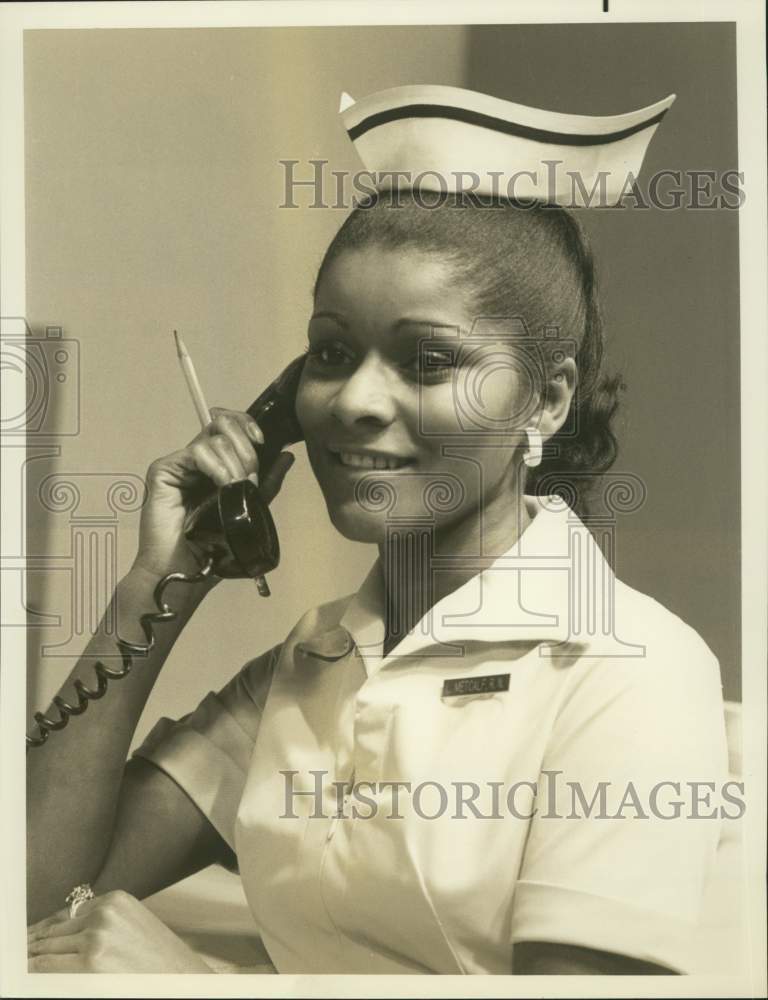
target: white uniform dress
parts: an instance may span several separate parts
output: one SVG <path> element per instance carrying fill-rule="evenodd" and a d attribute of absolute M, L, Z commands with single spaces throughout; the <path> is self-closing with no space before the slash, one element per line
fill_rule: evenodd
<path fill-rule="evenodd" d="M 383 658 L 382 581 L 377 563 L 357 594 L 308 612 L 281 645 L 251 661 L 219 692 L 209 694 L 194 712 L 176 722 L 162 718 L 136 753 L 162 768 L 182 787 L 236 852 L 244 889 L 266 948 L 279 973 L 511 973 L 515 941 L 552 941 L 599 949 L 661 964 L 683 973 L 690 970 L 705 884 L 713 865 L 721 824 L 718 792 L 728 773 L 719 662 L 697 633 L 659 603 L 616 580 L 588 530 L 570 509 L 555 498 L 524 498 L 533 519 L 511 550 L 447 597 L 387 656 Z"/>

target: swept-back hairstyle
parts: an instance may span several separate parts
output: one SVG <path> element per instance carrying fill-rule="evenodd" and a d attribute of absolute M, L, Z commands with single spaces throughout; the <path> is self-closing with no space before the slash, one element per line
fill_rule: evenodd
<path fill-rule="evenodd" d="M 570 212 L 554 205 L 521 205 L 500 199 L 472 202 L 461 196 L 443 196 L 436 206 L 428 209 L 420 196 L 403 191 L 380 195 L 364 207 L 357 207 L 347 218 L 326 251 L 317 276 L 315 292 L 331 264 L 344 252 L 374 246 L 389 250 L 412 248 L 436 254 L 451 265 L 465 288 L 476 317 L 522 317 L 532 339 L 556 336 L 575 358 L 579 380 L 565 425 L 548 442 L 541 465 L 528 470 L 525 488 L 528 493 L 561 493 L 583 517 L 589 513 L 589 497 L 599 476 L 615 462 L 618 442 L 611 426 L 624 385 L 621 376 L 603 373 L 604 342 L 594 262 L 584 230 Z"/>

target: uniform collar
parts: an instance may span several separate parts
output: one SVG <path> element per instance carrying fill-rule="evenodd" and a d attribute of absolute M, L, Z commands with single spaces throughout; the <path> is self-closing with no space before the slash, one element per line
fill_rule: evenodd
<path fill-rule="evenodd" d="M 575 615 L 581 622 L 588 594 L 574 560 L 574 552 L 579 552 L 578 566 L 589 565 L 591 578 L 604 579 L 613 574 L 592 535 L 573 510 L 557 496 L 524 496 L 531 520 L 512 547 L 456 590 L 439 601 L 385 659 L 380 655 L 384 636 L 384 582 L 378 558 L 357 593 L 350 600 L 337 626 L 303 641 L 302 650 L 322 659 L 337 659 L 349 652 L 354 641 L 369 673 L 385 663 L 418 654 L 429 648 L 434 655 L 459 656 L 470 642 L 564 642 L 572 636 Z"/>

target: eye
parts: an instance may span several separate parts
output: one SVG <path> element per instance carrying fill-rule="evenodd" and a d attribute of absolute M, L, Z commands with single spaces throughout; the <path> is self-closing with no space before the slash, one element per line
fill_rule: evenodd
<path fill-rule="evenodd" d="M 456 356 L 454 351 L 450 349 L 426 349 L 421 352 L 422 362 L 424 366 L 437 368 L 448 367 L 454 367 L 456 363 Z"/>
<path fill-rule="evenodd" d="M 309 360 L 320 368 L 331 369 L 347 366 L 354 362 L 354 357 L 350 349 L 339 341 L 326 341 L 320 343 L 310 344 L 307 350 Z"/>
<path fill-rule="evenodd" d="M 423 382 L 440 382 L 452 378 L 457 365 L 457 355 L 455 351 L 449 348 L 422 348 L 414 360 L 414 366 L 419 379 Z"/>

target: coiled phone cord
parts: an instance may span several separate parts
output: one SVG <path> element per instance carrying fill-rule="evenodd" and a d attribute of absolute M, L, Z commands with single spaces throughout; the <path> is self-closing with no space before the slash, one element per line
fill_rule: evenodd
<path fill-rule="evenodd" d="M 162 578 L 155 587 L 153 596 L 158 611 L 144 613 L 139 620 L 147 640 L 145 645 L 129 642 L 118 638 L 116 642 L 122 657 L 122 668 L 110 668 L 98 660 L 94 665 L 97 681 L 96 689 L 87 687 L 79 678 L 73 682 L 79 703 L 73 705 L 57 695 L 52 702 L 59 710 L 59 719 L 52 719 L 39 712 L 35 713 L 34 719 L 39 729 L 39 736 L 26 735 L 26 749 L 42 746 L 47 740 L 50 732 L 66 728 L 70 717 L 83 714 L 86 710 L 90 701 L 102 698 L 106 692 L 110 680 L 125 678 L 132 669 L 134 657 L 145 657 L 155 646 L 155 634 L 152 624 L 174 620 L 178 615 L 163 600 L 164 591 L 169 584 L 176 581 L 191 584 L 199 583 L 211 576 L 215 559 L 211 555 L 197 574 L 171 573 Z"/>

